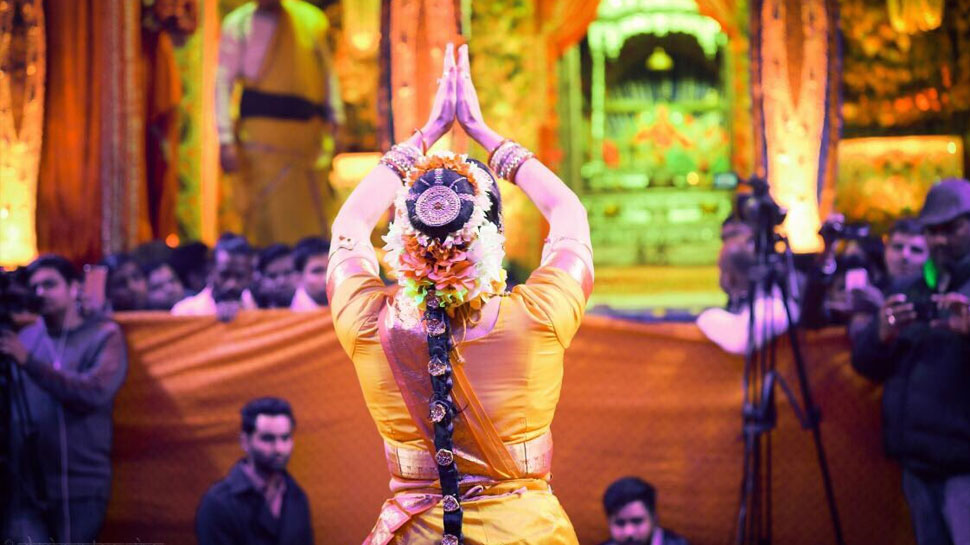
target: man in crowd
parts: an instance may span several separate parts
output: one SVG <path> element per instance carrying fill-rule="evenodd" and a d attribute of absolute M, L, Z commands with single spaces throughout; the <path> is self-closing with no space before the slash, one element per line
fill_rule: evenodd
<path fill-rule="evenodd" d="M 603 497 L 603 505 L 607 515 L 611 538 L 601 545 L 687 545 L 687 540 L 672 531 L 659 526 L 656 514 L 656 491 L 652 485 L 636 477 L 625 477 L 614 482 L 607 489 Z"/>
<path fill-rule="evenodd" d="M 113 311 L 124 311 L 143 310 L 147 308 L 148 288 L 145 276 L 139 266 L 129 255 L 122 253 L 117 253 L 108 256 L 102 262 L 108 269 L 107 281 L 105 288 L 105 293 Z"/>
<path fill-rule="evenodd" d="M 852 334 L 853 366 L 866 377 L 884 382 L 883 405 L 885 443 L 888 454 L 900 462 L 903 473 L 903 490 L 909 505 L 917 540 L 920 545 L 970 545 L 970 395 L 970 268 L 970 184 L 967 180 L 949 179 L 941 182 L 930 190 L 919 216 L 933 264 L 932 273 L 901 278 L 886 291 L 889 295 L 866 327 Z"/>
<path fill-rule="evenodd" d="M 9 365 L 13 383 L 10 391 L 22 393 L 28 411 L 12 411 L 10 445 L 12 477 L 0 487 L 6 498 L 7 511 L 1 536 L 14 542 L 49 543 L 93 543 L 104 519 L 110 489 L 113 399 L 124 380 L 127 368 L 126 346 L 120 328 L 100 314 L 85 318 L 78 311 L 80 278 L 75 268 L 64 258 L 52 255 L 40 257 L 26 268 L 30 289 L 41 299 L 40 319 L 17 334 L 7 330 L 0 333 L 0 365 Z"/>
<path fill-rule="evenodd" d="M 299 242 L 294 249 L 294 264 L 299 277 L 299 283 L 295 294 L 290 305 L 291 310 L 298 311 L 312 311 L 322 308 L 327 305 L 326 282 L 330 245 L 326 240 L 318 237 L 307 237 Z"/>
<path fill-rule="evenodd" d="M 216 94 L 216 110 L 220 144 L 220 162 L 225 173 L 233 174 L 230 199 L 246 236 L 258 247 L 280 242 L 292 244 L 302 236 L 325 233 L 329 225 L 324 207 L 330 192 L 324 173 L 332 153 L 333 137 L 343 115 L 336 78 L 327 41 L 328 20 L 322 11 L 304 0 L 258 0 L 247 2 L 227 15 L 222 26 Z M 233 86 L 238 82 L 242 87 L 238 121 L 233 122 L 230 103 Z"/>
<path fill-rule="evenodd" d="M 294 268 L 294 260 L 290 247 L 284 244 L 277 243 L 264 248 L 260 253 L 258 261 L 258 278 L 256 284 L 256 298 L 261 308 L 288 308 L 293 298 L 296 288 L 297 274 Z"/>
<path fill-rule="evenodd" d="M 225 322 L 233 319 L 240 309 L 256 309 L 256 303 L 248 288 L 252 282 L 254 251 L 244 237 L 229 232 L 221 236 L 214 249 L 211 269 L 206 287 L 196 295 L 187 297 L 173 306 L 171 314 L 178 315 L 200 316 L 215 315 Z"/>
<path fill-rule="evenodd" d="M 308 545 L 314 542 L 308 499 L 304 492 L 285 469 L 293 448 L 293 432 L 295 421 L 290 404 L 283 399 L 269 397 L 252 400 L 243 407 L 240 439 L 245 457 L 234 465 L 226 477 L 212 486 L 202 499 L 196 515 L 196 532 L 199 543 L 209 545 L 247 545 L 270 544 Z"/>
<path fill-rule="evenodd" d="M 204 243 L 196 241 L 185 244 L 173 249 L 171 255 L 167 261 L 178 276 L 187 295 L 195 295 L 204 289 L 208 281 L 209 275 L 209 266 L 208 259 L 209 249 Z"/>
<path fill-rule="evenodd" d="M 185 296 L 184 286 L 172 267 L 164 261 L 152 263 L 144 267 L 144 273 L 147 279 L 148 294 L 146 299 L 149 310 L 159 310 L 170 311 L 175 304 L 182 300 Z"/>
<path fill-rule="evenodd" d="M 855 334 L 856 330 L 867 325 L 872 318 L 874 310 L 881 308 L 885 301 L 885 291 L 895 284 L 911 282 L 917 277 L 923 274 L 924 266 L 930 256 L 922 225 L 913 218 L 901 218 L 893 223 L 887 235 L 882 255 L 885 272 L 881 279 L 877 278 L 858 286 L 845 286 L 849 306 L 847 310 L 850 314 L 849 325 L 850 336 Z"/>
<path fill-rule="evenodd" d="M 738 216 L 732 215 L 722 225 L 721 237 L 723 242 L 718 260 L 720 285 L 729 298 L 725 308 L 708 308 L 697 317 L 696 324 L 706 337 L 727 352 L 734 354 L 745 354 L 749 347 L 749 338 L 751 303 L 752 270 L 756 268 L 757 262 L 755 253 L 754 230 Z M 780 287 L 774 284 L 768 292 L 760 282 L 755 284 L 754 306 L 755 320 L 753 347 L 758 349 L 767 341 L 786 332 L 788 327 L 787 315 Z M 794 273 L 787 273 L 786 278 L 775 280 L 787 282 L 789 294 L 788 304 L 794 319 L 798 319 L 800 309 L 793 294 L 798 293 Z"/>
<path fill-rule="evenodd" d="M 890 282 L 914 277 L 923 273 L 923 267 L 929 257 L 929 251 L 926 238 L 923 232 L 923 227 L 918 221 L 911 218 L 902 218 L 893 223 L 888 234 L 884 255 L 885 263 Z"/>

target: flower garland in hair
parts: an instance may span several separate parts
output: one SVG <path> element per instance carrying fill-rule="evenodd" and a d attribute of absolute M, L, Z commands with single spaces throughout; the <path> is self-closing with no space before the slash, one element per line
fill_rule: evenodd
<path fill-rule="evenodd" d="M 445 151 L 436 153 L 418 159 L 395 198 L 395 216 L 384 238 L 385 262 L 396 274 L 402 290 L 396 302 L 398 316 L 406 323 L 416 323 L 427 306 L 429 297 L 436 298 L 431 307 L 444 309 L 450 316 L 454 316 L 454 310 L 467 304 L 473 309 L 479 309 L 488 298 L 505 290 L 506 272 L 502 267 L 505 237 L 496 226 L 485 218 L 492 205 L 487 192 L 492 183 L 491 177 L 477 165 L 466 161 L 466 156 Z M 406 202 L 411 188 L 422 175 L 433 169 L 448 169 L 465 177 L 474 188 L 473 213 L 462 228 L 440 240 L 419 232 L 410 222 Z"/>

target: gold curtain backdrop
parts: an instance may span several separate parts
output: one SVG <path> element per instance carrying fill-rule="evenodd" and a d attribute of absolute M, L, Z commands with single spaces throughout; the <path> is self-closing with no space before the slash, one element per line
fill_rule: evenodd
<path fill-rule="evenodd" d="M 43 133 L 47 41 L 42 0 L 21 0 L 17 3 L 9 1 L 0 3 L 0 266 L 13 266 L 27 263 L 37 254 L 36 225 L 37 176 Z"/>
<path fill-rule="evenodd" d="M 247 399 L 268 394 L 289 398 L 296 412 L 295 452 L 289 468 L 309 496 L 318 543 L 360 543 L 376 520 L 389 480 L 379 436 L 367 413 L 352 365 L 338 344 L 328 310 L 310 314 L 269 311 L 246 311 L 228 325 L 211 318 L 186 318 L 146 313 L 118 315 L 128 341 L 130 364 L 128 377 L 116 400 L 113 492 L 102 542 L 193 543 L 193 517 L 201 494 L 239 458 L 239 410 Z M 564 386 L 553 429 L 555 444 L 553 487 L 576 527 L 581 543 L 598 543 L 608 537 L 599 497 L 610 481 L 625 475 L 639 475 L 658 485 L 660 522 L 686 535 L 695 545 L 722 544 L 732 540 L 741 472 L 740 402 L 742 361 L 707 342 L 692 324 L 641 325 L 588 316 L 566 356 Z M 883 456 L 879 422 L 880 389 L 852 372 L 843 330 L 808 334 L 804 341 L 809 378 L 823 415 L 822 429 L 847 542 L 909 545 L 913 542 L 897 466 Z M 790 408 L 779 405 L 779 428 L 774 434 L 774 535 L 777 543 L 815 545 L 833 540 L 810 434 L 799 427 Z M 780 347 L 779 369 L 794 386 L 793 371 L 786 347 Z"/>
<path fill-rule="evenodd" d="M 80 262 L 98 261 L 103 253 L 125 250 L 151 237 L 146 188 L 145 159 L 145 118 L 144 75 L 141 36 L 141 5 L 139 0 L 48 0 L 44 5 L 47 22 L 48 46 L 48 66 L 47 93 L 38 184 L 36 229 L 39 251 L 59 253 Z"/>

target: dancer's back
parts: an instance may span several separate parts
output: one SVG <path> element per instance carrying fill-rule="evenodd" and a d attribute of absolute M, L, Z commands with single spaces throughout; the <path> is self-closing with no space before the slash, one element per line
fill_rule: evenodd
<path fill-rule="evenodd" d="M 493 326 L 481 336 L 465 341 L 456 332 L 457 356 L 452 358 L 455 375 L 455 396 L 461 411 L 455 421 L 455 453 L 464 493 L 476 486 L 484 487 L 463 500 L 466 544 L 525 543 L 574 543 L 576 538 L 565 514 L 547 487 L 552 458 L 552 438 L 549 429 L 558 402 L 563 373 L 563 353 L 579 326 L 586 300 L 580 283 L 554 264 L 537 269 L 526 283 L 488 303 L 498 307 Z M 396 316 L 392 301 L 397 288 L 386 288 L 379 278 L 362 270 L 343 279 L 332 296 L 334 322 L 340 341 L 353 360 L 369 410 L 383 439 L 395 499 L 386 503 L 372 539 L 379 544 L 382 525 L 389 519 L 408 526 L 396 532 L 398 543 L 438 542 L 442 531 L 440 491 L 436 489 L 437 470 L 426 439 L 434 434 L 427 425 L 428 402 L 432 394 L 427 380 L 428 350 L 421 322 L 409 326 Z M 508 453 L 508 458 L 497 456 L 495 438 Z M 397 523 L 384 527 L 389 537 Z"/>

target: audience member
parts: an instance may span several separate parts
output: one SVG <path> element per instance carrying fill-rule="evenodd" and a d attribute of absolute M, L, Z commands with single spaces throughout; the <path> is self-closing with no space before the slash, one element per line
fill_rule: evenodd
<path fill-rule="evenodd" d="M 849 327 L 850 336 L 854 331 L 867 326 L 875 311 L 882 307 L 885 301 L 885 292 L 891 285 L 914 280 L 918 276 L 922 274 L 924 266 L 929 256 L 929 252 L 921 223 L 911 218 L 903 218 L 896 221 L 889 230 L 883 250 L 882 262 L 885 266 L 884 273 L 873 281 L 869 281 L 860 285 L 846 286 L 850 314 Z"/>
<path fill-rule="evenodd" d="M 239 235 L 228 233 L 221 236 L 214 249 L 212 267 L 206 287 L 196 295 L 190 296 L 175 304 L 172 309 L 172 314 L 197 316 L 216 315 L 220 320 L 227 321 L 233 319 L 240 309 L 256 309 L 256 303 L 248 288 L 252 284 L 253 268 L 253 250 L 245 238 Z"/>
<path fill-rule="evenodd" d="M 970 268 L 970 181 L 950 179 L 935 185 L 927 196 L 918 220 L 924 228 L 935 274 L 898 277 L 888 290 L 889 296 L 867 325 L 852 333 L 853 367 L 870 379 L 884 382 L 883 405 L 885 443 L 888 454 L 902 464 L 903 490 L 909 505 L 918 544 L 970 544 L 970 395 Z"/>
<path fill-rule="evenodd" d="M 168 246 L 164 241 L 155 239 L 138 245 L 129 252 L 130 256 L 144 269 L 146 265 L 154 263 L 169 262 L 174 251 L 174 248 Z"/>
<path fill-rule="evenodd" d="M 732 216 L 727 219 L 722 225 L 722 246 L 718 260 L 720 286 L 728 297 L 726 308 L 729 312 L 738 313 L 742 311 L 746 304 L 748 292 L 750 288 L 750 272 L 755 263 L 753 236 L 752 230 L 746 223 Z"/>
<path fill-rule="evenodd" d="M 203 497 L 196 513 L 196 533 L 199 544 L 212 545 L 272 544 L 307 545 L 314 542 L 308 499 L 303 490 L 285 469 L 293 449 L 293 433 L 295 420 L 289 403 L 283 399 L 267 397 L 252 400 L 243 407 L 240 441 L 246 456 L 234 465 L 227 476 L 213 485 Z"/>
<path fill-rule="evenodd" d="M 741 244 L 750 246 L 752 253 L 754 250 L 754 235 L 753 230 L 749 224 L 744 221 L 737 215 L 733 213 L 723 221 L 721 228 L 721 235 L 722 245 L 726 245 Z"/>
<path fill-rule="evenodd" d="M 174 249 L 168 262 L 179 277 L 186 292 L 191 295 L 197 294 L 205 288 L 209 277 L 209 266 L 208 258 L 209 248 L 201 242 L 191 242 Z"/>
<path fill-rule="evenodd" d="M 185 290 L 181 281 L 171 266 L 165 262 L 157 262 L 147 265 L 144 269 L 144 273 L 147 279 L 148 294 L 147 299 L 147 308 L 151 310 L 159 310 L 170 311 L 174 305 L 185 297 Z"/>
<path fill-rule="evenodd" d="M 659 524 L 656 512 L 656 492 L 652 485 L 636 477 L 624 477 L 612 483 L 607 489 L 603 497 L 603 504 L 608 520 L 611 538 L 601 545 L 688 545 L 687 540 L 669 529 L 662 528 Z"/>
<path fill-rule="evenodd" d="M 817 326 L 842 325 L 848 323 L 854 314 L 878 308 L 882 304 L 881 289 L 886 287 L 888 280 L 884 263 L 885 247 L 882 238 L 875 235 L 868 235 L 855 239 L 846 240 L 841 254 L 837 256 L 835 273 L 825 280 L 826 289 Z"/>
<path fill-rule="evenodd" d="M 16 334 L 10 331 L 0 332 L 0 352 L 13 360 L 12 377 L 15 387 L 22 390 L 29 413 L 13 412 L 10 438 L 11 468 L 33 468 L 14 473 L 16 478 L 0 487 L 6 496 L 8 509 L 1 536 L 13 542 L 46 543 L 94 543 L 103 522 L 110 490 L 113 398 L 124 381 L 127 368 L 126 345 L 119 326 L 99 315 L 85 317 L 77 310 L 81 276 L 64 257 L 50 255 L 38 258 L 26 269 L 30 287 L 42 301 L 41 319 Z M 36 474 L 40 482 L 31 480 Z"/>
<path fill-rule="evenodd" d="M 298 311 L 310 311 L 320 309 L 328 304 L 326 290 L 326 278 L 329 260 L 330 244 L 325 240 L 318 237 L 308 237 L 303 239 L 295 246 L 293 254 L 295 267 L 299 277 L 299 283 L 290 305 L 291 310 Z"/>
<path fill-rule="evenodd" d="M 752 274 L 757 264 L 751 227 L 732 216 L 722 224 L 722 238 L 724 242 L 718 260 L 720 285 L 728 296 L 727 308 L 711 308 L 704 311 L 697 317 L 696 324 L 706 337 L 727 352 L 734 354 L 745 354 L 749 347 L 749 331 L 750 327 Z M 776 283 L 769 290 L 760 282 L 756 282 L 753 306 L 755 314 L 753 348 L 759 348 L 767 341 L 788 331 L 788 320 L 780 287 Z M 777 279 L 788 283 L 789 294 L 797 293 L 795 276 L 790 272 L 787 278 Z M 799 309 L 794 296 L 790 295 L 788 302 L 794 321 L 798 321 Z"/>
<path fill-rule="evenodd" d="M 922 275 L 924 265 L 929 257 L 929 250 L 922 226 L 917 220 L 910 218 L 901 218 L 894 223 L 889 231 L 884 253 L 884 259 L 888 277 L 886 288 L 891 282 Z"/>
<path fill-rule="evenodd" d="M 808 267 L 801 307 L 801 325 L 810 328 L 818 328 L 849 323 L 856 313 L 867 311 L 880 303 L 880 287 L 884 286 L 887 278 L 884 261 L 884 246 L 882 238 L 871 234 L 869 225 L 864 223 L 847 223 L 845 216 L 839 213 L 832 213 L 823 223 L 819 233 L 824 243 L 823 250 Z"/>
<path fill-rule="evenodd" d="M 148 290 L 146 279 L 142 271 L 135 261 L 129 255 L 122 253 L 116 253 L 106 257 L 101 263 L 109 268 L 105 290 L 108 301 L 113 311 L 123 311 L 142 310 L 147 308 Z"/>
<path fill-rule="evenodd" d="M 257 265 L 258 275 L 255 286 L 255 295 L 260 308 L 288 308 L 296 292 L 297 274 L 294 268 L 294 261 L 291 248 L 284 244 L 273 244 L 260 251 Z"/>

